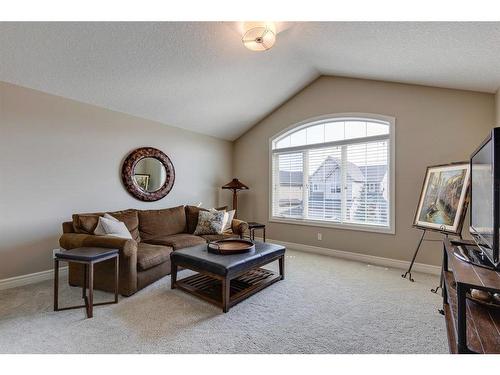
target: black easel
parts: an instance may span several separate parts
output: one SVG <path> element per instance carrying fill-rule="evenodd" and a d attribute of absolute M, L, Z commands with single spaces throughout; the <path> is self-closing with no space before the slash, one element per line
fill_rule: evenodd
<path fill-rule="evenodd" d="M 440 280 L 439 285 L 432 289 L 431 288 L 431 292 L 437 294 L 437 293 L 439 289 L 443 290 L 443 269 L 441 268 L 440 276 Z M 445 234 L 445 238 L 447 241 L 448 237 L 448 233 Z M 461 235 L 460 234 L 460 239 L 462 239 Z M 443 310 L 443 314 L 444 316 L 444 312 Z M 443 263 L 442 266 L 443 268 Z"/>
<path fill-rule="evenodd" d="M 419 241 L 414 254 L 412 260 L 408 269 L 405 273 L 400 276 L 403 278 L 407 278 L 407 275 L 409 281 L 413 282 L 416 281 L 412 278 L 411 273 L 412 268 L 421 245 L 423 241 L 437 241 L 441 242 L 443 240 L 428 239 L 424 239 L 426 233 L 429 228 L 417 228 L 423 230 L 422 236 Z M 437 293 L 440 288 L 442 289 L 443 281 L 443 276 L 441 271 L 440 284 L 435 288 L 431 289 L 431 292 Z M 447 239 L 450 233 L 444 230 L 444 226 L 442 226 L 439 231 L 440 233 L 445 235 Z M 453 235 L 457 235 L 461 240 L 462 238 L 461 233 L 457 234 L 453 233 Z"/>
<path fill-rule="evenodd" d="M 462 229 L 466 212 L 469 204 L 469 198 L 468 198 L 470 190 L 469 181 L 466 181 L 467 185 L 467 189 L 465 193 L 465 198 L 458 225 L 457 232 L 446 231 L 446 227 L 442 224 L 439 229 L 433 228 L 427 228 L 417 225 L 418 208 L 415 214 L 413 226 L 418 229 L 423 230 L 423 232 L 417 246 L 408 270 L 402 275 L 402 278 L 408 278 L 412 282 L 414 282 L 411 273 L 412 268 L 421 245 L 424 240 L 425 234 L 427 230 L 441 232 L 439 233 L 444 234 L 446 239 L 451 235 L 458 236 L 462 241 Z M 421 192 L 419 202 L 421 201 L 425 190 L 425 182 L 429 173 L 430 168 L 436 167 L 449 166 L 461 164 L 468 164 L 468 162 L 456 162 L 445 165 L 438 165 L 440 166 L 427 167 L 426 176 Z M 441 268 L 440 284 L 435 288 L 431 289 L 431 292 L 436 293 L 443 287 L 443 273 Z M 442 240 L 429 239 L 428 241 L 440 241 Z"/>
<path fill-rule="evenodd" d="M 409 268 L 405 273 L 401 275 L 403 277 L 401 278 L 406 278 L 408 274 L 408 280 L 412 282 L 414 282 L 414 280 L 411 275 L 411 270 L 415 261 L 417 255 L 421 245 L 424 239 L 425 233 L 426 233 L 426 229 L 423 229 L 422 235 L 419 241 L 415 251 L 411 262 Z"/>

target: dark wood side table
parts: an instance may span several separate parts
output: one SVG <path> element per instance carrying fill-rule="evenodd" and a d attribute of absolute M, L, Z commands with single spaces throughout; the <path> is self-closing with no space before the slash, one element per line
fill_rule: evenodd
<path fill-rule="evenodd" d="M 249 230 L 250 234 L 250 238 L 253 242 L 255 239 L 255 230 L 258 229 L 262 229 L 263 233 L 263 242 L 267 241 L 266 240 L 266 228 L 265 224 L 260 223 L 256 222 L 248 222 Z"/>
<path fill-rule="evenodd" d="M 445 237 L 444 243 L 443 264 L 442 270 L 444 282 L 443 291 L 443 309 L 445 317 L 450 353 L 500 353 L 500 334 L 498 330 L 500 326 L 500 308 L 479 303 L 469 298 L 468 294 L 471 289 L 477 289 L 492 293 L 500 293 L 500 272 L 488 269 L 465 262 L 454 256 L 458 246 L 471 246 L 471 242 L 463 241 L 451 241 Z"/>
<path fill-rule="evenodd" d="M 85 308 L 88 318 L 93 318 L 93 306 L 112 304 L 118 303 L 119 267 L 119 253 L 118 249 L 99 248 L 91 247 L 83 247 L 64 251 L 59 251 L 54 253 L 54 311 L 59 311 L 80 308 Z M 60 308 L 58 301 L 59 279 L 59 261 L 71 263 L 79 263 L 84 264 L 84 284 L 82 290 L 82 298 L 86 301 L 84 305 L 73 306 Z M 93 299 L 94 264 L 110 259 L 114 259 L 115 273 L 115 297 L 113 301 L 94 304 Z"/>

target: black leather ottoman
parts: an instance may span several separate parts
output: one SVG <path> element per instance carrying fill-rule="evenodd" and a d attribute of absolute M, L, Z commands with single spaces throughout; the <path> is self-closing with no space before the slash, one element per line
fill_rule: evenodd
<path fill-rule="evenodd" d="M 284 264 L 285 246 L 260 242 L 255 242 L 255 251 L 248 253 L 229 255 L 221 255 L 209 253 L 205 244 L 175 251 L 170 254 L 172 267 L 171 274 L 171 289 L 177 288 L 199 297 L 222 308 L 225 313 L 231 307 L 268 286 L 284 278 Z M 199 273 L 177 281 L 178 267 L 190 269 Z M 279 264 L 279 274 L 261 267 L 277 260 Z"/>

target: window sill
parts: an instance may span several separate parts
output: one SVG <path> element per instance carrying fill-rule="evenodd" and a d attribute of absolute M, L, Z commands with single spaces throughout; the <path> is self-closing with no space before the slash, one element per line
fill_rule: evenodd
<path fill-rule="evenodd" d="M 348 230 L 379 233 L 384 234 L 395 235 L 395 231 L 394 228 L 388 227 L 379 227 L 367 225 L 347 224 L 330 223 L 330 222 L 310 220 L 285 218 L 271 217 L 269 219 L 269 223 L 278 223 L 307 226 L 339 229 Z"/>

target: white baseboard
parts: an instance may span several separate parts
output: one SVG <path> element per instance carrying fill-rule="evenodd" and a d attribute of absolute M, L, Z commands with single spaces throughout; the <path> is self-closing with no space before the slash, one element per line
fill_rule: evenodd
<path fill-rule="evenodd" d="M 407 270 L 411 262 L 375 256 L 326 248 L 301 244 L 281 241 L 271 239 L 267 239 L 267 241 L 285 246 L 287 249 L 312 253 L 324 255 L 357 261 L 370 264 L 406 270 Z M 414 263 L 412 271 L 436 275 L 440 275 L 442 267 L 438 266 L 420 263 Z"/>
<path fill-rule="evenodd" d="M 48 280 L 52 280 L 54 277 L 54 269 L 28 274 L 5 279 L 0 280 L 0 290 L 4 290 L 7 289 L 26 285 Z M 59 272 L 60 277 L 67 275 L 68 271 L 68 267 L 66 266 L 64 267 L 60 267 Z"/>
<path fill-rule="evenodd" d="M 370 264 L 395 268 L 405 270 L 409 267 L 410 262 L 375 256 L 332 249 L 314 246 L 268 239 L 269 242 L 280 244 L 291 250 L 301 251 L 352 260 Z M 35 283 L 47 280 L 52 280 L 54 276 L 54 272 L 52 269 L 35 273 L 0 280 L 0 290 L 3 290 Z M 441 267 L 422 263 L 414 263 L 413 271 L 436 275 L 440 275 Z M 61 267 L 59 272 L 61 277 L 67 275 L 68 267 Z M 260 237 L 256 239 L 262 240 Z"/>

